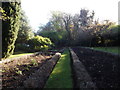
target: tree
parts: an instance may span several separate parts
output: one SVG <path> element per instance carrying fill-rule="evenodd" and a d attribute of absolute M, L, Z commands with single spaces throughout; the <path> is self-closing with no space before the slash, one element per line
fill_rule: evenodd
<path fill-rule="evenodd" d="M 65 30 L 64 26 L 63 22 L 64 23 L 62 19 L 63 18 L 63 14 L 65 13 L 58 11 L 54 11 L 50 14 L 52 14 L 50 19 L 51 25 L 52 23 L 53 30 L 57 31 L 57 32 Z"/>
<path fill-rule="evenodd" d="M 2 7 L 5 12 L 6 16 L 10 17 L 8 18 L 10 19 L 2 20 L 2 57 L 5 58 L 11 55 L 12 54 L 13 54 L 15 46 L 14 45 L 17 38 L 17 36 L 19 28 L 20 11 L 21 7 L 20 2 L 2 2 Z"/>
<path fill-rule="evenodd" d="M 50 38 L 50 39 L 54 44 L 56 47 L 63 46 L 65 45 L 67 40 L 66 31 L 62 30 L 64 31 L 58 31 L 60 32 L 54 31 L 42 31 L 38 33 L 39 35 L 45 37 Z"/>
<path fill-rule="evenodd" d="M 90 26 L 92 24 L 95 12 L 93 11 L 92 11 L 91 15 L 89 11 L 90 10 L 82 9 L 80 11 L 80 20 L 79 18 L 81 26 Z"/>
<path fill-rule="evenodd" d="M 40 35 L 48 37 L 56 44 L 54 45 L 82 45 L 89 46 L 102 45 L 106 42 L 112 42 L 108 39 L 107 41 L 107 37 L 106 38 L 103 34 L 104 30 L 106 33 L 107 28 L 112 25 L 112 24 L 113 23 L 108 20 L 104 20 L 106 21 L 102 24 L 100 24 L 98 20 L 96 21 L 94 21 L 94 17 L 95 13 L 94 11 L 90 12 L 90 11 L 85 9 L 81 9 L 79 14 L 71 15 L 67 13 L 59 12 L 57 11 L 52 13 L 52 16 L 49 21 L 46 25 L 42 27 L 41 32 L 38 32 L 39 34 Z M 111 37 L 110 36 L 107 32 L 107 36 Z M 66 34 L 61 34 L 63 32 Z M 59 36 L 61 37 L 63 38 L 59 38 Z"/>
<path fill-rule="evenodd" d="M 65 45 L 66 43 L 65 42 L 67 38 L 67 36 L 65 26 L 63 20 L 63 13 L 58 11 L 54 11 L 50 14 L 52 14 L 50 20 L 49 18 L 49 22 L 45 25 L 40 26 L 40 27 L 37 33 L 39 35 L 50 38 L 53 43 L 57 46 Z"/>
<path fill-rule="evenodd" d="M 65 27 L 65 31 L 66 30 L 68 34 L 68 38 L 69 44 L 71 44 L 70 40 L 72 40 L 72 37 L 70 27 L 72 20 L 72 16 L 69 14 L 64 13 L 63 18 L 64 23 Z"/>
<path fill-rule="evenodd" d="M 22 10 L 21 9 L 21 14 L 20 23 L 20 27 L 18 33 L 18 37 L 16 41 L 16 44 L 24 44 L 25 43 L 30 39 L 34 37 L 34 33 L 32 32 L 32 28 L 30 26 L 28 22 L 29 22 L 26 15 L 25 16 L 25 12 Z"/>
<path fill-rule="evenodd" d="M 96 45 L 100 46 L 101 44 L 102 46 L 105 45 L 106 39 L 108 42 L 110 40 L 107 40 L 107 38 L 103 36 L 105 35 L 103 34 L 107 34 L 108 37 L 110 33 L 111 32 L 107 32 L 109 31 L 108 28 L 112 25 L 114 25 L 114 23 L 109 21 L 110 20 L 104 20 L 104 23 L 100 24 L 99 21 L 95 21 L 95 24 L 90 27 L 89 30 L 89 32 L 90 30 L 89 35 L 91 38 L 89 46 L 91 46 L 92 45 L 93 47 L 92 43 L 93 41 L 94 47 Z"/>
<path fill-rule="evenodd" d="M 42 34 L 48 32 L 46 31 L 50 32 L 52 35 L 47 34 L 49 38 L 51 38 L 52 41 L 56 43 L 56 45 L 62 45 L 59 43 L 64 43 L 60 41 L 62 40 L 68 44 L 66 45 L 70 45 L 74 43 L 74 41 L 76 41 L 80 40 L 81 36 L 80 35 L 84 36 L 82 34 L 86 31 L 88 26 L 90 26 L 92 24 L 94 15 L 94 10 L 92 13 L 88 13 L 89 11 L 90 10 L 81 9 L 81 13 L 80 14 L 76 14 L 72 16 L 71 14 L 66 13 L 58 11 L 56 11 L 52 12 L 52 13 L 51 17 L 49 21 L 46 25 L 42 26 L 38 32 L 39 33 L 41 33 L 41 31 L 45 31 L 47 32 L 44 32 L 41 34 L 38 35 L 44 35 Z M 61 35 L 61 37 L 66 37 L 62 39 L 56 39 L 58 38 L 53 39 L 53 35 L 56 35 L 57 38 L 58 35 L 59 33 L 59 36 Z M 64 34 L 60 34 L 62 32 L 66 33 Z M 81 34 L 81 31 L 83 33 Z M 64 35 L 66 36 L 63 36 Z"/>
<path fill-rule="evenodd" d="M 73 31 L 72 29 L 73 33 L 72 31 L 72 36 L 74 40 L 74 41 L 78 39 L 80 27 L 80 24 L 79 19 L 80 15 L 79 14 L 75 14 L 72 18 L 73 26 L 72 24 Z"/>
<path fill-rule="evenodd" d="M 1 6 L 0 8 L 0 20 L 5 20 L 10 18 L 5 14 L 5 12 Z"/>

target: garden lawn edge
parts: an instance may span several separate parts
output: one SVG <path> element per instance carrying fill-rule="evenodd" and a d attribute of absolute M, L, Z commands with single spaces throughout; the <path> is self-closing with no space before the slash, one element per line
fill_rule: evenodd
<path fill-rule="evenodd" d="M 118 56 L 120 57 L 120 54 L 110 52 L 106 51 L 98 50 L 93 48 L 87 47 L 82 47 L 80 48 L 85 48 L 96 51 L 97 52 L 102 52 L 108 55 L 115 56 L 115 57 Z"/>
<path fill-rule="evenodd" d="M 2 59 L 0 62 L 1 63 L 8 63 L 14 61 L 14 60 L 25 59 L 30 58 L 28 57 L 36 56 L 36 53 L 32 53 L 34 54 L 29 54 L 16 57 L 12 58 Z"/>
<path fill-rule="evenodd" d="M 35 52 L 35 53 L 23 55 L 11 58 L 1 59 L 0 64 L 3 63 L 7 63 L 11 62 L 15 60 L 26 59 L 30 57 L 31 57 L 41 54 L 40 52 Z"/>

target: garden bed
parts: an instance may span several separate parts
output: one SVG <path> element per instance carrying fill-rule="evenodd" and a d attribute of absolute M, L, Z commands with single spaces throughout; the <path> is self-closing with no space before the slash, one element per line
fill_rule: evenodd
<path fill-rule="evenodd" d="M 31 75 L 36 72 L 39 68 L 43 66 L 48 62 L 50 61 L 53 56 L 57 51 L 53 52 L 39 53 L 36 54 L 36 55 L 25 58 L 17 59 L 18 60 L 13 60 L 7 63 L 0 63 L 2 66 L 2 87 L 3 89 L 8 88 L 25 88 L 23 83 L 24 83 L 25 80 Z M 48 64 L 47 66 L 49 67 Z M 50 63 L 49 65 L 51 65 Z M 46 74 L 45 72 L 44 74 Z"/>
<path fill-rule="evenodd" d="M 93 82 L 97 87 L 98 89 L 105 88 L 120 88 L 120 76 L 119 78 L 120 70 L 120 65 L 119 67 L 120 62 L 119 60 L 120 56 L 118 55 L 114 55 L 104 52 L 94 50 L 86 48 L 77 47 L 73 47 L 75 48 L 72 48 L 79 58 L 79 59 L 85 67 L 88 73 L 91 77 Z"/>
<path fill-rule="evenodd" d="M 79 59 L 73 50 L 70 48 L 70 51 L 72 60 L 73 74 L 74 84 L 74 88 L 80 88 L 81 89 L 86 88 L 87 89 L 88 88 L 92 90 L 93 89 L 97 89 L 96 85 L 92 82 L 92 80 L 90 76 L 86 70 L 85 67 Z"/>

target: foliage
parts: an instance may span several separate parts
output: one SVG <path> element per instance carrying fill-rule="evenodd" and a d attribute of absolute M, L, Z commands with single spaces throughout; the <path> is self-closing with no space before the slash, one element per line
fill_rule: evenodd
<path fill-rule="evenodd" d="M 81 9 L 80 12 L 80 18 L 79 16 L 81 26 L 88 26 L 92 24 L 95 12 L 93 10 L 91 14 L 89 14 L 89 10 L 85 9 Z"/>
<path fill-rule="evenodd" d="M 0 14 L 0 20 L 6 20 L 10 18 L 5 14 L 5 12 L 1 6 L 0 8 L 0 12 L 1 16 Z"/>
<path fill-rule="evenodd" d="M 28 52 L 28 49 L 27 40 L 26 43 L 16 43 L 16 45 L 15 52 L 19 52 L 20 51 L 24 52 Z"/>
<path fill-rule="evenodd" d="M 53 11 L 50 19 L 47 24 L 41 27 L 37 33 L 39 35 L 47 37 L 51 39 L 53 43 L 57 46 L 55 47 L 62 46 L 69 46 L 73 45 L 86 46 L 117 46 L 119 45 L 118 42 L 120 38 L 118 37 L 120 33 L 120 27 L 119 25 L 115 25 L 115 23 L 108 20 L 101 21 L 104 23 L 99 22 L 99 20 L 95 20 L 94 17 L 95 13 L 94 11 L 90 12 L 90 11 L 86 9 L 82 9 L 79 11 L 81 12 L 74 15 L 73 15 L 66 13 L 58 11 Z"/>
<path fill-rule="evenodd" d="M 9 19 L 3 20 L 2 21 L 2 57 L 5 58 L 11 55 L 12 54 L 13 54 L 15 46 L 14 45 L 17 38 L 18 31 L 19 27 L 20 11 L 21 7 L 20 8 L 20 3 L 18 2 L 2 2 L 2 7 L 5 12 L 3 13 L 7 14 L 5 15 L 9 17 Z"/>
<path fill-rule="evenodd" d="M 28 20 L 26 16 L 24 11 L 22 10 L 21 9 L 21 14 L 20 23 L 20 27 L 18 33 L 18 37 L 16 41 L 16 44 L 22 44 L 28 42 L 26 41 L 34 37 L 34 33 L 32 32 L 32 28 L 30 26 L 28 22 Z"/>
<path fill-rule="evenodd" d="M 21 70 L 19 70 L 15 72 L 17 73 L 16 74 L 20 75 L 24 75 L 23 74 Z"/>
<path fill-rule="evenodd" d="M 20 75 L 24 75 L 23 74 L 21 70 L 18 70 L 20 69 L 15 66 L 15 68 L 16 72 L 15 70 L 16 74 Z"/>
<path fill-rule="evenodd" d="M 53 42 L 55 46 L 64 46 L 65 45 L 67 40 L 67 36 L 66 31 L 59 31 L 59 32 L 51 30 L 52 31 L 41 31 L 39 35 L 41 35 L 41 36 L 50 38 L 52 42 Z"/>
<path fill-rule="evenodd" d="M 33 51 L 47 50 L 50 49 L 53 44 L 50 39 L 45 37 L 39 36 L 38 35 L 28 41 L 29 49 Z"/>
<path fill-rule="evenodd" d="M 38 65 L 37 61 L 35 59 L 31 59 L 32 66 L 33 65 Z"/>
<path fill-rule="evenodd" d="M 109 22 L 109 24 L 101 25 L 101 27 L 99 31 L 96 31 L 96 35 L 94 36 L 94 40 L 96 37 L 96 42 L 99 42 L 95 44 L 99 44 L 96 46 L 118 46 L 119 44 L 118 43 L 119 39 L 118 35 L 120 34 L 119 30 L 120 32 L 119 27 L 119 25 L 110 24 Z"/>
<path fill-rule="evenodd" d="M 73 16 L 70 14 L 62 12 L 57 11 L 52 12 L 52 15 L 48 23 L 41 28 L 40 29 L 37 33 L 39 35 L 41 35 L 51 38 L 51 40 L 56 44 L 54 45 L 60 46 L 65 45 L 69 46 L 67 45 L 72 45 L 75 43 L 73 42 L 77 42 L 75 40 L 79 39 L 80 34 L 79 36 L 80 31 L 85 31 L 85 28 L 90 25 L 92 24 L 94 15 L 94 12 L 90 13 L 89 12 L 88 14 L 89 10 L 83 9 L 81 9 L 81 13 L 80 14 L 76 14 Z M 60 39 L 59 39 L 59 36 L 64 38 Z M 52 35 L 50 36 L 49 34 L 54 34 L 54 36 Z M 85 23 L 86 21 L 86 25 L 82 25 Z M 52 38 L 54 37 L 54 39 Z M 45 35 L 46 34 L 48 35 Z"/>
<path fill-rule="evenodd" d="M 108 28 L 104 31 L 102 35 L 105 40 L 105 42 L 103 43 L 108 44 L 109 44 L 109 46 L 118 46 L 119 44 L 120 36 L 119 38 L 120 32 L 120 25 L 115 25 L 113 26 L 112 26 Z M 108 45 L 107 45 L 107 46 L 108 46 Z"/>
<path fill-rule="evenodd" d="M 32 32 L 32 28 L 30 26 L 28 22 L 29 22 L 26 16 L 24 11 L 22 9 L 20 13 L 21 14 L 20 23 L 20 27 L 18 32 L 18 36 L 16 37 L 18 37 L 15 44 L 16 46 L 15 51 L 19 51 L 20 50 L 25 52 L 28 50 L 27 47 L 28 49 L 27 45 L 27 41 L 32 38 L 34 37 L 34 33 Z"/>

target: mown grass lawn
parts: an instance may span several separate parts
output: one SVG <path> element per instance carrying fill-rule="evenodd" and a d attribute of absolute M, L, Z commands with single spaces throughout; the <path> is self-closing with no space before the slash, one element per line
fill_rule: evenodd
<path fill-rule="evenodd" d="M 93 49 L 98 50 L 99 50 L 112 53 L 120 54 L 120 47 L 92 47 Z"/>
<path fill-rule="evenodd" d="M 70 62 L 71 64 L 70 58 L 70 54 L 68 49 L 66 49 L 63 54 L 62 54 L 60 59 L 57 63 L 50 76 L 44 88 L 73 88 L 72 77 L 71 69 Z"/>
<path fill-rule="evenodd" d="M 18 54 L 12 55 L 9 57 L 7 58 L 12 58 L 21 56 L 25 55 L 34 54 L 32 53 L 21 53 L 23 54 Z"/>

